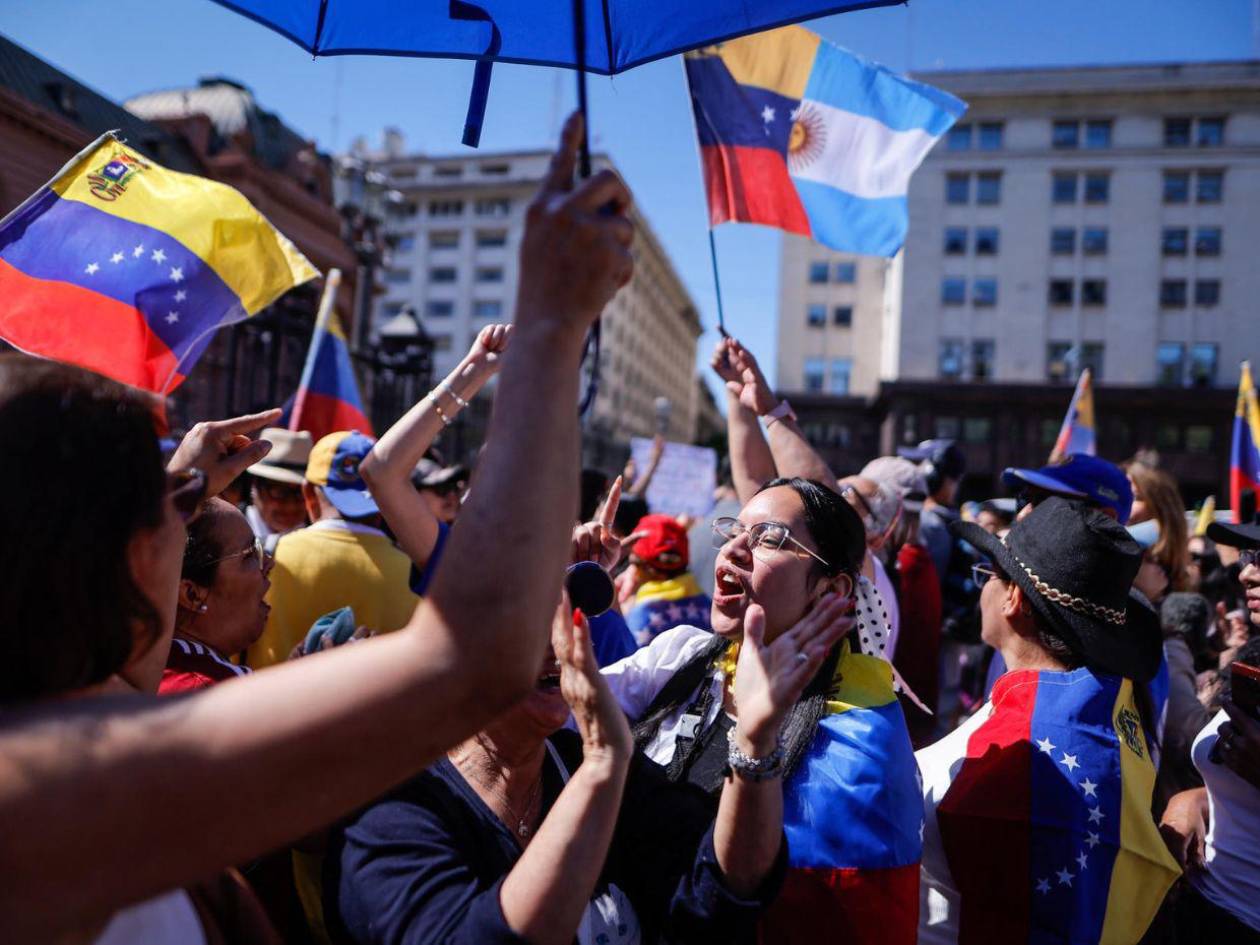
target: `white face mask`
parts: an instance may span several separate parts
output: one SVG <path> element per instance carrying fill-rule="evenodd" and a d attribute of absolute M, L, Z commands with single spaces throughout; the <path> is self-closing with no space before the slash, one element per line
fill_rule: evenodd
<path fill-rule="evenodd" d="M 868 578 L 858 575 L 855 592 L 856 603 L 855 614 L 858 624 L 859 647 L 864 655 L 886 660 L 885 652 L 891 631 L 887 608 L 878 590 Z M 932 712 L 903 681 L 895 667 L 890 664 L 895 691 L 904 693 L 912 702 L 930 716 Z"/>

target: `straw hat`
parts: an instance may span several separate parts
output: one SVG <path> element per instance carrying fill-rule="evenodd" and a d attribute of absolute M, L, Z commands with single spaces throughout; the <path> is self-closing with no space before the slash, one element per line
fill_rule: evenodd
<path fill-rule="evenodd" d="M 292 431 L 280 428 L 266 428 L 259 438 L 272 443 L 272 449 L 265 458 L 247 469 L 248 473 L 256 477 L 300 486 L 304 481 L 304 475 L 313 445 L 311 434 L 305 431 Z"/>

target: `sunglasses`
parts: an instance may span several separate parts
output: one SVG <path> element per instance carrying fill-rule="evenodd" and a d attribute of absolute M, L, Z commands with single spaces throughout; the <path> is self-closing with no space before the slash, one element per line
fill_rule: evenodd
<path fill-rule="evenodd" d="M 195 516 L 206 494 L 207 482 L 204 472 L 195 468 L 166 473 L 166 488 L 171 497 L 172 503 L 177 513 L 185 524 Z"/>
<path fill-rule="evenodd" d="M 723 517 L 713 520 L 714 548 L 719 548 L 747 533 L 749 547 L 754 553 L 759 549 L 775 550 L 782 549 L 786 543 L 790 542 L 826 567 L 831 567 L 824 559 L 797 540 L 793 538 L 788 527 L 781 523 L 770 521 L 757 523 L 751 526 L 746 526 L 737 519 L 730 517 Z"/>
<path fill-rule="evenodd" d="M 1260 549 L 1248 549 L 1239 551 L 1239 561 L 1240 569 L 1245 569 L 1252 566 L 1260 566 Z"/>
<path fill-rule="evenodd" d="M 248 559 L 252 558 L 256 565 L 261 569 L 265 560 L 266 554 L 265 548 L 261 539 L 256 537 L 248 548 L 205 562 L 206 566 L 217 564 L 227 560 L 238 558 Z"/>
<path fill-rule="evenodd" d="M 261 495 L 272 501 L 278 502 L 291 501 L 296 502 L 302 500 L 302 491 L 299 485 L 262 480 L 257 480 L 255 486 Z"/>

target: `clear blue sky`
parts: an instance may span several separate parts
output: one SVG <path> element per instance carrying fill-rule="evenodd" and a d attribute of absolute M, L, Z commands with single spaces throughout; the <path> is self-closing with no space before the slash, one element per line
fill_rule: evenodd
<path fill-rule="evenodd" d="M 0 5 L 0 32 L 117 101 L 144 91 L 194 84 L 200 76 L 225 75 L 250 85 L 260 103 L 326 150 L 343 149 L 357 134 L 377 143 L 386 124 L 403 129 L 409 148 L 434 153 L 458 152 L 473 64 L 435 60 L 341 57 L 315 60 L 282 37 L 208 0 L 10 0 Z M 829 39 L 895 69 L 966 68 L 1250 58 L 1256 54 L 1250 0 L 913 0 L 912 5 L 861 11 L 815 21 L 810 25 Z M 591 77 L 592 130 L 597 148 L 610 152 L 692 293 L 707 329 L 717 321 L 705 230 L 706 217 L 690 113 L 678 58 L 647 65 L 612 79 Z M 761 227 L 727 225 L 717 232 L 728 327 L 750 344 L 768 369 L 773 370 L 779 236 Z M 557 118 L 574 103 L 572 73 L 534 67 L 496 66 L 481 150 L 546 147 L 553 138 Z M 708 329 L 700 341 L 703 361 L 717 334 Z"/>

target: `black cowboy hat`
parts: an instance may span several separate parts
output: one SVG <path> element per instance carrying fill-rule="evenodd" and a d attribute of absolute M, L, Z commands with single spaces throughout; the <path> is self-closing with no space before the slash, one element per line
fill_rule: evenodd
<path fill-rule="evenodd" d="M 952 522 L 949 530 L 984 553 L 1017 584 L 1046 625 L 1076 651 L 1091 668 L 1146 683 L 1157 674 L 1162 654 L 1162 636 L 1157 612 L 1131 588 L 1142 562 L 1143 550 L 1115 520 L 1080 501 L 1053 496 L 1044 500 L 1025 518 L 1013 524 L 1004 542 L 972 522 Z"/>
<path fill-rule="evenodd" d="M 1240 524 L 1231 524 L 1213 521 L 1207 526 L 1206 533 L 1207 537 L 1218 544 L 1241 549 L 1251 549 L 1260 548 L 1260 523 Z"/>

